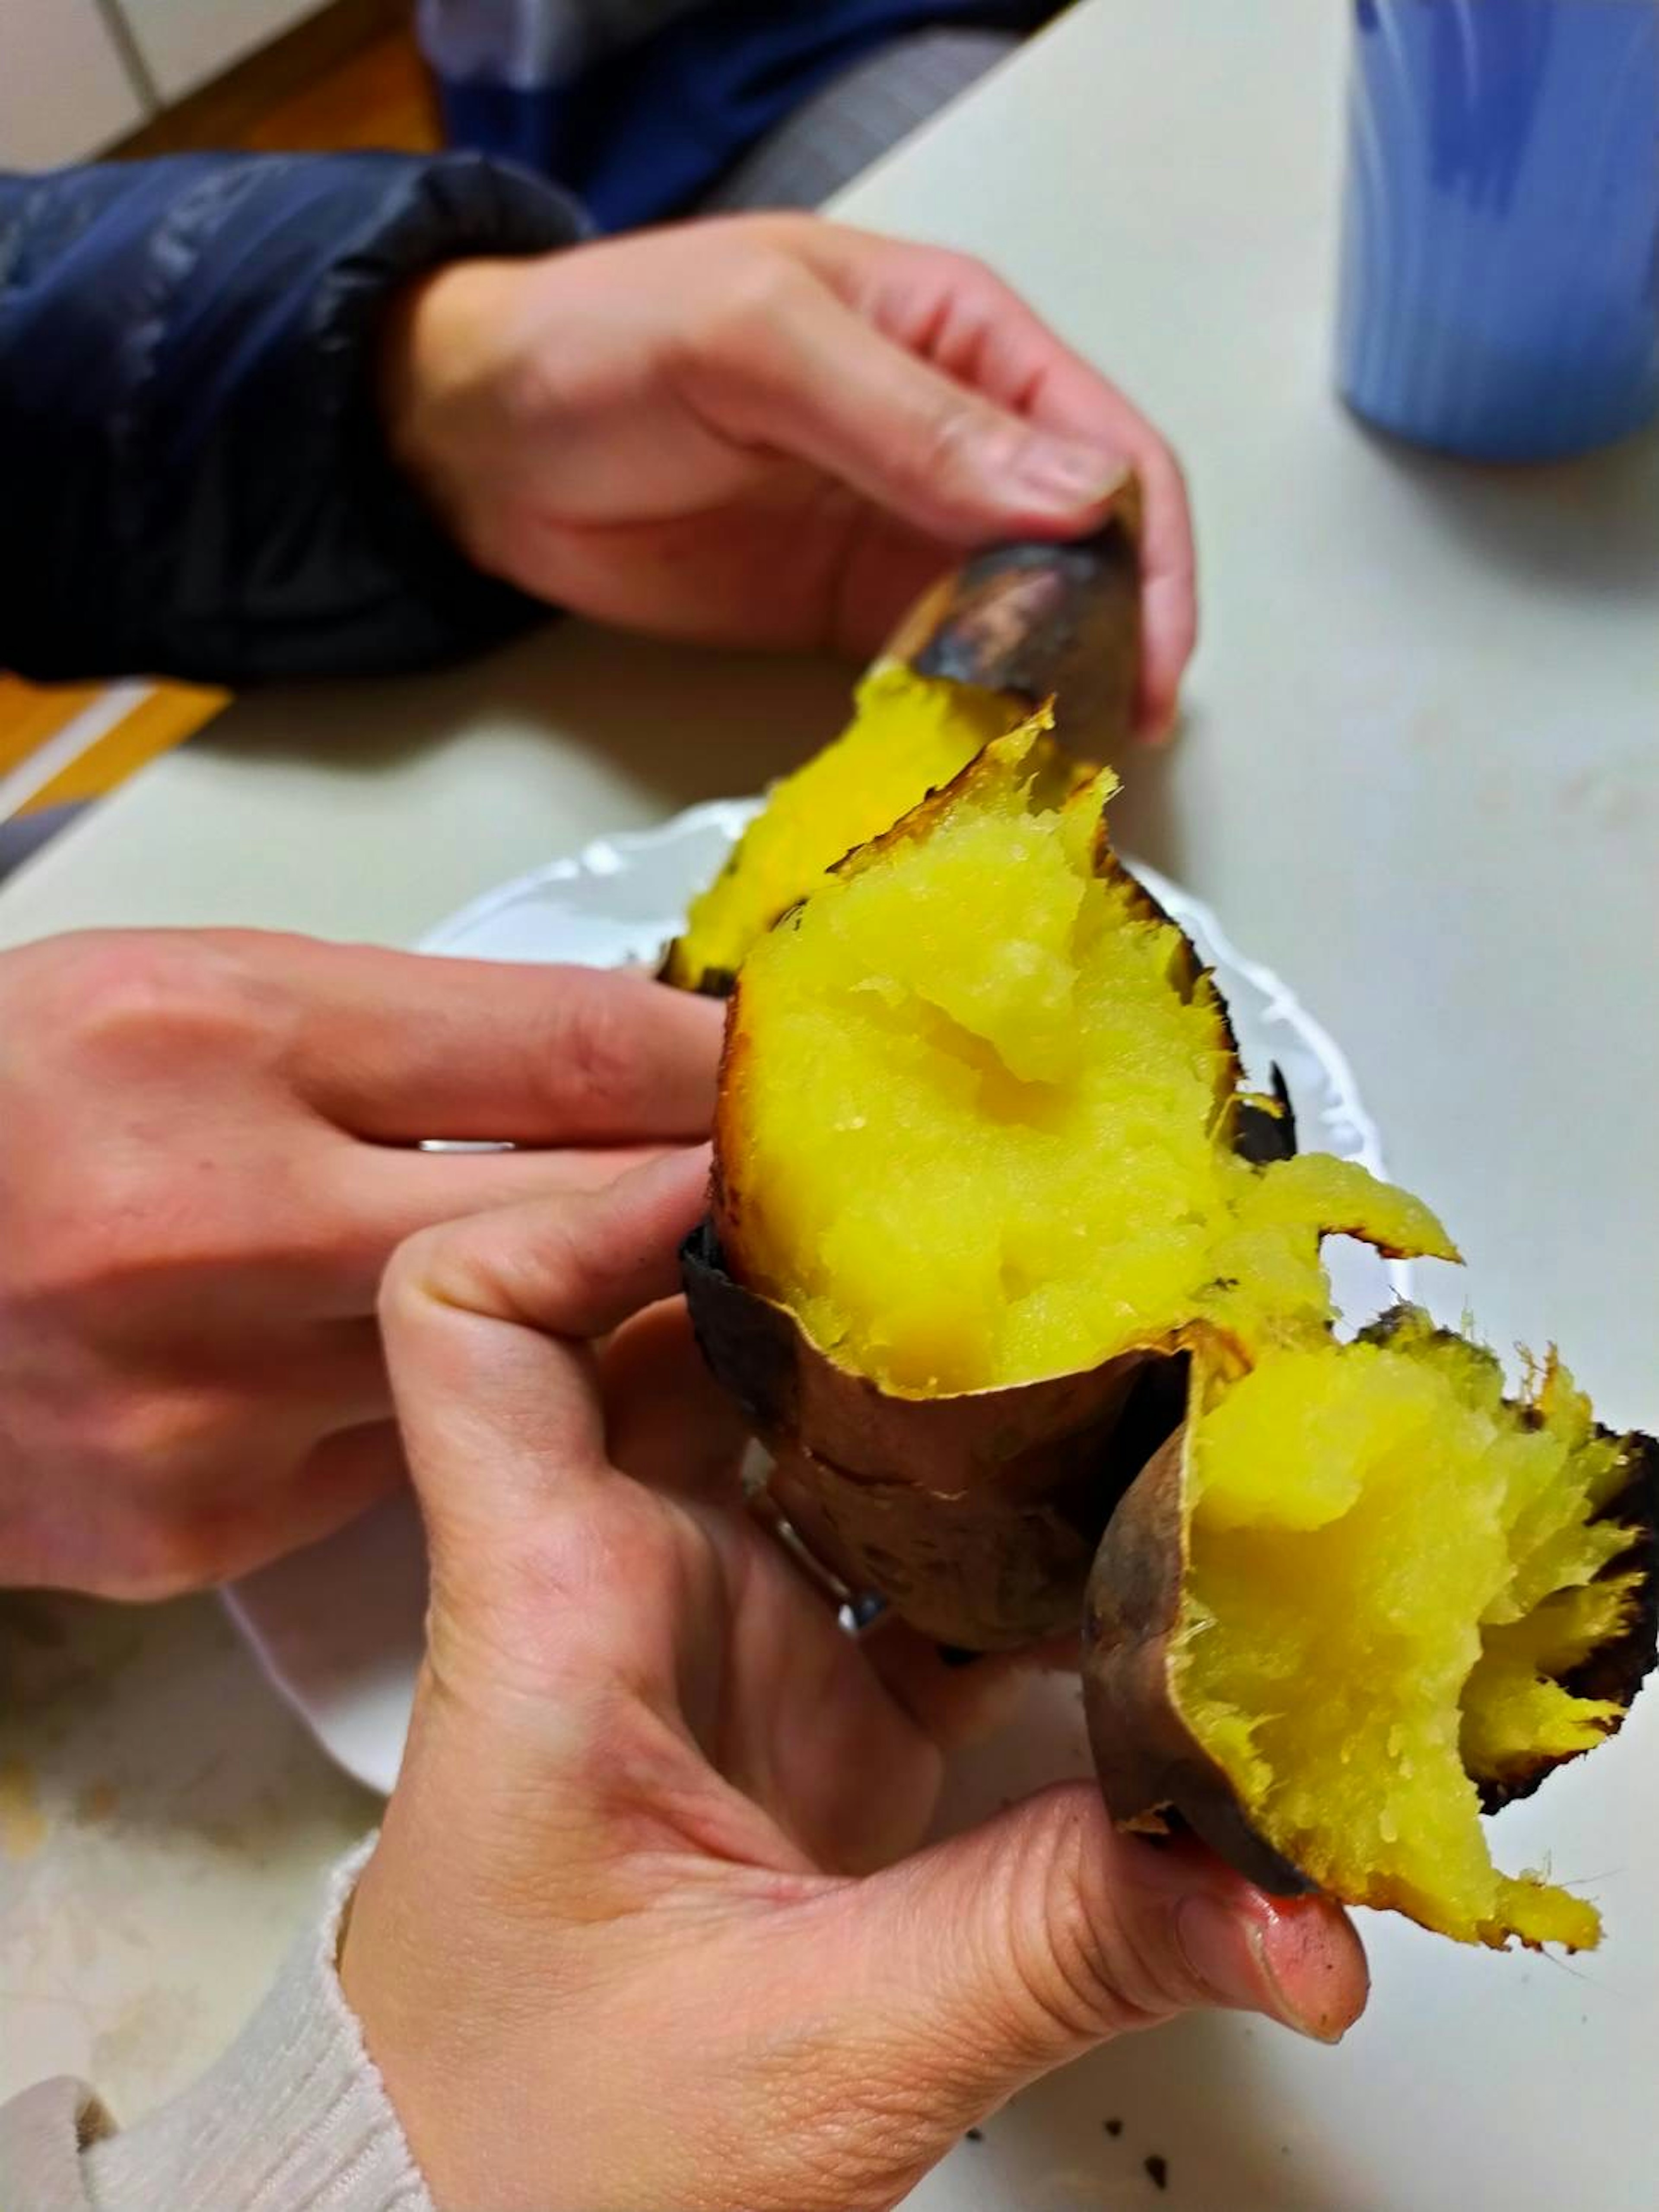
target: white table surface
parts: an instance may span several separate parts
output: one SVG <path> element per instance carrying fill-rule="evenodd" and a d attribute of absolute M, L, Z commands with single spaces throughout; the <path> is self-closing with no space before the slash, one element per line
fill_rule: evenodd
<path fill-rule="evenodd" d="M 1330 393 L 1344 12 L 1324 0 L 1091 0 L 862 182 L 843 204 L 856 221 L 980 252 L 1161 418 L 1186 458 L 1198 516 L 1205 614 L 1183 735 L 1168 757 L 1127 762 L 1120 839 L 1211 901 L 1241 947 L 1279 968 L 1346 1046 L 1399 1176 L 1443 1209 L 1471 1263 L 1431 1293 L 1502 1345 L 1556 1336 L 1608 1419 L 1659 1425 L 1659 437 L 1577 465 L 1502 473 L 1412 455 L 1364 434 Z M 190 748 L 150 769 L 0 892 L 0 945 L 78 926 L 237 922 L 404 942 L 468 896 L 608 827 L 643 822 L 697 798 L 749 789 L 830 732 L 845 698 L 844 671 L 654 649 L 569 624 L 441 678 L 278 692 L 239 705 Z M 268 1695 L 208 1600 L 137 1616 L 36 1598 L 0 1610 L 0 2094 L 58 2067 L 90 2074 L 125 2113 L 162 2096 L 215 2051 L 258 1994 L 323 1861 L 374 1815 Z M 1632 1728 L 1648 1753 L 1634 1781 L 1644 1850 L 1659 1822 L 1658 1729 Z M 1650 1988 L 1659 1959 L 1625 1956 L 1624 1978 Z M 1597 2212 L 1644 2202 L 1605 2188 Z"/>

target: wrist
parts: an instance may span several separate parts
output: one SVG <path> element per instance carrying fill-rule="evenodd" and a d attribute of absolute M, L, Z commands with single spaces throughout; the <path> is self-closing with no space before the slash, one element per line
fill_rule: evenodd
<path fill-rule="evenodd" d="M 471 2010 L 465 1979 L 444 1996 L 428 1970 L 430 1931 L 418 1913 L 406 1911 L 396 1881 L 388 1881 L 379 1847 L 361 1874 L 342 1929 L 337 1965 L 338 1984 L 410 2149 L 438 2204 L 469 2201 L 459 2192 L 471 2179 L 468 2146 L 488 2155 L 496 2118 L 480 2104 L 464 2047 L 456 2049 L 453 2025 Z"/>
<path fill-rule="evenodd" d="M 392 298 L 381 326 L 375 363 L 375 394 L 386 448 L 393 463 L 464 551 L 483 566 L 489 565 L 476 539 L 476 519 L 469 489 L 485 462 L 487 428 L 498 410 L 510 287 L 523 277 L 523 262 L 468 259 L 451 263 L 410 283 Z"/>
<path fill-rule="evenodd" d="M 473 1804 L 478 1835 L 445 1797 L 426 1802 L 429 1778 L 418 1760 L 406 1762 L 374 1851 L 360 1874 L 337 1954 L 338 1984 L 436 2206 L 491 2206 L 497 2212 L 596 2212 L 595 2203 L 570 2199 L 566 2187 L 577 2057 L 559 2030 L 574 2002 L 557 1945 L 546 1945 L 498 1899 L 490 1814 Z"/>

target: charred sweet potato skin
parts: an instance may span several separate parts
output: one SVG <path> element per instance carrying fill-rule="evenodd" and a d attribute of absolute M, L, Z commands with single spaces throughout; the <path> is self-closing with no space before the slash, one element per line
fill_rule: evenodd
<path fill-rule="evenodd" d="M 1659 1659 L 1659 1439 L 1637 1430 L 1621 1434 L 1597 1423 L 1595 1437 L 1620 1449 L 1626 1480 L 1595 1518 L 1628 1527 L 1632 1532 L 1632 1543 L 1604 1567 L 1598 1580 L 1610 1580 L 1638 1571 L 1640 1600 L 1621 1634 L 1601 1645 L 1585 1662 L 1559 1677 L 1563 1686 L 1575 1697 L 1609 1702 L 1627 1711 Z M 1559 1756 L 1540 1754 L 1527 1769 L 1511 1769 L 1500 1778 L 1475 1777 L 1483 1812 L 1490 1814 L 1534 1794 L 1553 1771 L 1585 1754 L 1581 1750 Z M 1395 1308 L 1361 1331 L 1362 1341 L 1388 1345 L 1402 1327 L 1406 1309 Z M 1517 1416 L 1525 1422 L 1535 1418 L 1523 1407 Z M 1448 1341 L 1462 1341 L 1443 1330 L 1437 1334 Z"/>
<path fill-rule="evenodd" d="M 888 647 L 919 672 L 1000 690 L 1034 708 L 1050 697 L 1057 701 L 1059 735 L 1073 751 L 1111 761 L 1131 735 L 1140 660 L 1139 493 L 1131 484 L 1106 524 L 1090 537 L 1064 544 L 1021 543 L 987 550 L 945 578 L 910 611 Z"/>
<path fill-rule="evenodd" d="M 1628 1477 L 1623 1488 L 1607 1504 L 1601 1517 L 1632 1527 L 1638 1533 L 1630 1548 L 1603 1570 L 1608 1577 L 1638 1569 L 1641 1576 L 1641 1601 L 1624 1633 L 1563 1677 L 1563 1686 L 1576 1697 L 1611 1700 L 1627 1710 L 1659 1659 L 1659 1439 L 1638 1431 L 1617 1437 L 1603 1426 L 1596 1433 L 1622 1444 Z M 1482 1784 L 1489 1809 L 1533 1792 L 1559 1761 L 1545 1761 L 1526 1779 L 1506 1783 L 1500 1793 L 1497 1784 Z"/>

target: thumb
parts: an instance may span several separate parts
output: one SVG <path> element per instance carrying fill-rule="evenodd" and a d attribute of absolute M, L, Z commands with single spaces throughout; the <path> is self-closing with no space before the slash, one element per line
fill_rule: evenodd
<path fill-rule="evenodd" d="M 380 1321 L 396 1407 L 439 1578 L 476 1581 L 497 1592 L 517 1579 L 532 1529 L 544 1547 L 592 1519 L 599 1500 L 618 1486 L 606 1451 L 605 1416 L 591 1355 L 592 1342 L 678 1287 L 678 1245 L 704 1206 L 709 1153 L 704 1146 L 659 1159 L 594 1192 L 573 1192 L 477 1215 L 415 1236 L 394 1255 L 380 1292 Z"/>
<path fill-rule="evenodd" d="M 1029 2081 L 1120 2033 L 1156 2025 L 1190 2008 L 1217 2006 L 1263 2014 L 1321 2041 L 1336 2042 L 1362 2012 L 1369 1985 L 1363 1948 L 1341 1910 L 1327 1899 L 1271 1899 L 1197 1845 L 1124 1836 L 1114 1830 L 1093 1786 L 1065 1784 L 862 1883 L 851 1902 L 857 1925 L 848 1954 L 865 2017 L 882 2021 L 892 2081 L 955 2130 L 1000 2103 Z"/>
<path fill-rule="evenodd" d="M 1004 536 L 1071 537 L 1098 526 L 1128 480 L 1128 462 L 1123 452 L 1042 429 L 957 383 L 858 315 L 819 280 L 806 279 L 781 295 L 763 325 L 744 321 L 741 343 L 691 367 L 690 395 L 705 419 L 727 438 L 763 445 L 811 463 L 897 519 L 937 540 L 967 546 Z"/>

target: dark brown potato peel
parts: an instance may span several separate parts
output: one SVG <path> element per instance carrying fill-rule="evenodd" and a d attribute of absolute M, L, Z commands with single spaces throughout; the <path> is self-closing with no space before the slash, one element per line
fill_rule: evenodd
<path fill-rule="evenodd" d="M 1185 1430 L 1178 1428 L 1146 1465 L 1112 1516 L 1090 1576 L 1085 1604 L 1083 1661 L 1084 1700 L 1092 1753 L 1105 1802 L 1117 1826 L 1154 1834 L 1170 1832 L 1172 1814 L 1236 1869 L 1272 1894 L 1303 1894 L 1316 1886 L 1257 1834 L 1243 1811 L 1229 1778 L 1187 1727 L 1175 1695 L 1170 1665 L 1188 1558 L 1182 1469 Z"/>
<path fill-rule="evenodd" d="M 1627 1711 L 1659 1657 L 1659 1441 L 1638 1430 L 1621 1434 L 1597 1423 L 1595 1432 L 1601 1440 L 1622 1445 L 1627 1479 L 1595 1519 L 1629 1526 L 1635 1533 L 1632 1544 L 1603 1568 L 1597 1580 L 1610 1580 L 1639 1570 L 1640 1601 L 1621 1635 L 1602 1644 L 1583 1662 L 1558 1678 L 1573 1696 L 1610 1702 Z M 1528 1767 L 1510 1769 L 1499 1776 L 1473 1774 L 1484 1812 L 1492 1813 L 1513 1802 L 1530 1796 L 1555 1769 L 1586 1754 L 1581 1751 L 1558 1755 L 1539 1754 Z M 1360 1331 L 1361 1340 L 1385 1346 L 1403 1323 L 1407 1309 L 1396 1307 Z"/>
<path fill-rule="evenodd" d="M 942 677 L 1004 692 L 1034 708 L 1052 697 L 1057 701 L 1059 735 L 1071 750 L 1109 761 L 1121 755 L 1131 737 L 1140 659 L 1139 496 L 1133 486 L 1104 526 L 1088 538 L 1066 543 L 1018 543 L 988 549 L 942 580 L 905 617 L 886 650 L 924 675 Z"/>
<path fill-rule="evenodd" d="M 1018 1648 L 1074 1626 L 1091 1563 L 1113 1506 L 1146 1459 L 1148 1407 L 1158 1419 L 1155 1388 L 1141 1395 L 1135 1387 L 1160 1347 L 1141 1348 L 1097 1368 L 1037 1383 L 926 1400 L 887 1395 L 874 1382 L 833 1363 L 783 1308 L 739 1285 L 727 1271 L 713 1224 L 704 1223 L 682 1249 L 682 1269 L 692 1322 L 712 1372 L 740 1403 L 756 1436 L 779 1456 L 769 1489 L 793 1525 L 843 1582 L 878 1590 L 913 1625 L 942 1643 L 975 1651 Z"/>

